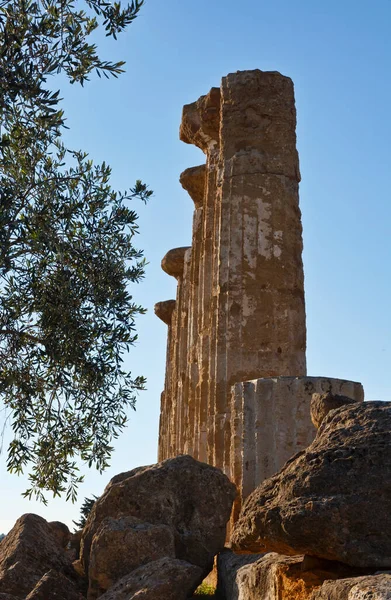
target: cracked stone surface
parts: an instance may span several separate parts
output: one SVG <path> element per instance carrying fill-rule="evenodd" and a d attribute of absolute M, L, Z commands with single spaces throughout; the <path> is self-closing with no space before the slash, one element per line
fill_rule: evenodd
<path fill-rule="evenodd" d="M 244 504 L 231 539 L 233 548 L 243 551 L 257 552 L 272 551 L 290 555 L 305 554 L 362 568 L 391 569 L 391 456 L 390 452 L 391 436 L 391 402 L 370 401 L 347 404 L 329 412 L 323 421 L 313 442 L 308 448 L 297 454 L 275 475 L 266 480 L 249 496 Z"/>

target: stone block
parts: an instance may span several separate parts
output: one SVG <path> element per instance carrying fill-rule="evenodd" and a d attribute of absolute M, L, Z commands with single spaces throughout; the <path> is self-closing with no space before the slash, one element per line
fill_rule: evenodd
<path fill-rule="evenodd" d="M 364 398 L 362 384 L 355 382 L 333 378 L 307 377 L 286 377 L 264 378 L 236 384 L 232 388 L 230 419 L 231 425 L 231 478 L 239 491 L 232 517 L 232 523 L 237 521 L 242 503 L 253 490 L 264 480 L 278 472 L 296 453 L 306 449 L 315 438 L 316 429 L 311 420 L 311 400 L 314 393 L 331 393 L 349 397 L 358 402 L 362 402 Z"/>

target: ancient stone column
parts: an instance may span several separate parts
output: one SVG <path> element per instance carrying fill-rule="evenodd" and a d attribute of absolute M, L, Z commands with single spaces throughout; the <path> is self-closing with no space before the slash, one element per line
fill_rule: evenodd
<path fill-rule="evenodd" d="M 260 376 L 305 374 L 305 342 L 306 338 L 302 254 L 302 232 L 298 199 L 299 173 L 295 131 L 296 119 L 292 81 L 278 74 L 254 71 L 233 74 L 223 78 L 221 89 L 214 89 L 195 103 L 184 107 L 181 129 L 181 140 L 199 146 L 206 154 L 206 183 L 203 204 L 203 230 L 199 263 L 199 296 L 200 318 L 198 342 L 198 394 L 200 442 L 197 457 L 220 466 L 228 475 L 230 466 L 230 387 L 233 383 Z"/>
<path fill-rule="evenodd" d="M 162 396 L 159 447 L 159 460 L 184 453 L 221 468 L 238 486 L 242 498 L 257 484 L 282 466 L 282 462 L 312 440 L 314 430 L 311 422 L 308 401 L 311 385 L 316 392 L 330 384 L 334 392 L 360 396 L 359 384 L 341 383 L 343 391 L 335 389 L 337 379 L 306 378 L 306 335 L 302 249 L 302 230 L 298 190 L 300 176 L 296 143 L 296 114 L 292 81 L 278 72 L 241 71 L 224 77 L 220 86 L 183 109 L 180 137 L 185 143 L 194 144 L 205 153 L 205 164 L 185 170 L 179 180 L 195 203 L 191 249 L 183 248 L 170 251 L 162 261 L 162 268 L 178 280 L 176 301 L 170 317 L 165 388 Z"/>
<path fill-rule="evenodd" d="M 211 455 L 211 448 L 208 443 L 209 425 L 209 401 L 210 372 L 212 358 L 211 345 L 213 265 L 216 258 L 215 248 L 216 222 L 217 169 L 219 157 L 220 97 L 220 88 L 213 88 L 210 92 L 192 104 L 184 107 L 180 133 L 180 138 L 187 143 L 192 143 L 199 147 L 206 155 L 206 161 L 203 187 L 198 186 L 199 191 L 196 206 L 200 206 L 202 218 L 197 231 L 193 233 L 194 265 L 193 271 L 194 275 L 193 285 L 197 316 L 196 329 L 192 338 L 193 342 L 191 353 L 194 362 L 189 365 L 189 371 L 192 370 L 196 377 L 192 391 L 194 395 L 188 398 L 189 406 L 194 406 L 194 423 L 192 428 L 194 432 L 194 458 L 214 464 Z M 183 173 L 180 180 L 192 196 L 192 190 L 186 186 Z M 193 365 L 197 365 L 196 374 Z"/>
<path fill-rule="evenodd" d="M 199 290 L 200 280 L 200 264 L 202 260 L 203 219 L 204 212 L 203 205 L 205 190 L 206 164 L 187 169 L 181 174 L 180 179 L 181 184 L 188 192 L 194 203 L 192 246 L 191 263 L 189 267 L 188 274 L 190 281 L 188 336 L 188 376 L 186 380 L 186 388 L 184 392 L 187 402 L 188 411 L 186 425 L 187 434 L 184 452 L 198 457 L 199 453 L 199 402 L 198 386 L 199 376 L 197 350 L 201 315 Z"/>
<path fill-rule="evenodd" d="M 165 458 L 183 453 L 183 415 L 185 408 L 182 395 L 184 376 L 187 366 L 187 354 L 186 349 L 188 306 L 187 297 L 189 282 L 185 272 L 186 257 L 186 253 L 191 252 L 191 247 L 182 247 L 169 250 L 162 260 L 162 269 L 168 274 L 176 278 L 178 283 L 177 290 L 177 298 L 174 304 L 170 304 L 171 316 L 162 319 L 161 306 L 165 307 L 169 301 L 156 304 L 155 311 L 162 320 L 169 323 L 169 328 L 166 365 L 165 387 L 161 400 L 161 413 L 165 414 L 161 416 L 160 425 L 160 438 L 158 455 L 161 460 Z"/>
<path fill-rule="evenodd" d="M 233 74 L 223 78 L 221 88 L 214 88 L 195 103 L 184 107 L 180 136 L 183 141 L 197 145 L 206 154 L 206 165 L 189 169 L 182 174 L 181 182 L 195 202 L 192 250 L 186 274 L 180 280 L 172 326 L 176 343 L 171 371 L 174 384 L 171 388 L 171 423 L 176 423 L 171 435 L 177 438 L 171 445 L 172 450 L 185 449 L 198 458 L 220 466 L 228 474 L 230 465 L 230 386 L 236 382 L 260 376 L 305 374 L 305 319 L 300 211 L 298 205 L 298 188 L 299 174 L 295 132 L 296 121 L 292 81 L 278 73 L 253 71 Z M 184 423 L 187 423 L 187 440 L 180 444 Z M 178 408 L 186 388 L 185 407 Z M 188 374 L 182 375 L 185 361 Z"/>
<path fill-rule="evenodd" d="M 171 431 L 169 417 L 171 413 L 172 394 L 170 392 L 172 377 L 172 362 L 176 340 L 172 337 L 172 315 L 175 309 L 176 302 L 174 299 L 155 303 L 154 312 L 168 327 L 166 358 L 166 369 L 164 390 L 161 395 L 161 405 L 159 427 L 159 441 L 158 460 L 161 460 L 169 454 Z"/>

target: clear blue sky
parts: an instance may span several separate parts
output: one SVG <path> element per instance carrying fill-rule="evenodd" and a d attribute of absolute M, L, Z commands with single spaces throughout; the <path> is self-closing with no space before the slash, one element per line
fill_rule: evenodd
<path fill-rule="evenodd" d="M 156 192 L 149 205 L 135 204 L 140 215 L 138 245 L 144 249 L 149 264 L 145 281 L 134 289 L 134 299 L 148 308 L 148 314 L 138 320 L 139 342 L 129 355 L 128 364 L 133 373 L 147 376 L 149 389 L 140 396 L 136 413 L 132 413 L 129 427 L 118 441 L 110 470 L 100 477 L 95 471 L 87 473 L 77 506 L 61 500 L 49 501 L 48 507 L 22 499 L 20 494 L 27 486 L 26 480 L 6 475 L 4 454 L 0 457 L 1 505 L 0 532 L 7 532 L 19 515 L 34 511 L 48 519 L 68 522 L 77 517 L 82 498 L 101 492 L 112 475 L 156 460 L 159 399 L 163 384 L 165 360 L 166 326 L 153 315 L 154 302 L 175 297 L 175 281 L 160 270 L 160 260 L 169 248 L 191 244 L 192 202 L 177 180 L 182 170 L 205 161 L 201 152 L 178 141 L 182 105 L 197 100 L 229 72 L 248 69 L 277 70 L 294 80 L 298 118 L 298 141 L 302 178 L 300 192 L 304 231 L 304 256 L 308 337 L 308 374 L 360 380 L 364 385 L 367 399 L 391 400 L 390 366 L 391 354 L 391 205 L 390 201 L 391 79 L 391 0 L 296 0 L 276 0 L 267 3 L 260 0 L 200 0 L 196 3 L 185 0 L 147 0 L 140 16 L 116 44 L 103 40 L 102 52 L 109 58 L 127 60 L 127 72 L 117 81 L 94 80 L 83 89 L 69 86 L 61 88 L 69 124 L 68 142 L 89 152 L 94 161 L 107 160 L 113 167 L 115 188 L 127 188 L 139 177 Z"/>

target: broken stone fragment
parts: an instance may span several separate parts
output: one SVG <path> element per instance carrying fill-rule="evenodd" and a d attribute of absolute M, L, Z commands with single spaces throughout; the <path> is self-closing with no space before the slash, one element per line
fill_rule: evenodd
<path fill-rule="evenodd" d="M 369 589 L 381 589 L 380 580 L 373 576 L 361 577 L 363 570 L 336 562 L 327 561 L 313 557 L 312 564 L 310 569 L 308 558 L 300 556 L 286 556 L 275 553 L 261 554 L 237 554 L 225 549 L 218 557 L 217 565 L 218 573 L 218 591 L 221 597 L 227 600 L 257 600 L 261 599 L 274 600 L 352 600 L 351 596 L 343 593 L 353 588 L 360 582 L 368 584 Z M 382 600 L 386 597 L 376 596 L 354 596 L 354 600 Z M 382 586 L 385 583 L 383 575 Z M 363 584 L 359 589 L 364 590 Z"/>
<path fill-rule="evenodd" d="M 59 521 L 48 522 L 54 536 L 57 540 L 61 548 L 66 548 L 72 536 L 67 526 L 63 523 Z"/>
<path fill-rule="evenodd" d="M 391 574 L 383 574 L 373 575 L 343 579 L 332 581 L 325 581 L 320 588 L 312 592 L 309 600 L 391 600 Z"/>
<path fill-rule="evenodd" d="M 220 125 L 220 88 L 212 88 L 208 94 L 199 98 L 196 102 L 183 106 L 182 120 L 180 128 L 180 138 L 184 143 L 197 145 L 204 153 L 218 145 Z"/>
<path fill-rule="evenodd" d="M 317 393 L 313 393 L 311 401 L 311 419 L 315 427 L 318 429 L 326 416 L 332 410 L 357 402 L 357 400 L 346 396 L 334 394 L 331 391 L 323 394 Z"/>
<path fill-rule="evenodd" d="M 305 600 L 307 596 L 306 592 L 309 586 L 306 580 L 310 578 L 300 572 L 300 568 L 302 557 L 285 556 L 274 553 L 270 553 L 266 555 L 238 555 L 225 551 L 218 556 L 218 575 L 219 579 L 218 588 L 219 593 L 227 600 L 253 600 L 260 599 L 275 600 L 290 599 Z M 314 575 L 311 583 L 319 585 L 323 581 Z"/>
<path fill-rule="evenodd" d="M 165 324 L 170 325 L 171 321 L 172 314 L 175 308 L 176 301 L 172 299 L 173 300 L 162 301 L 155 304 L 154 309 L 155 315 L 162 320 Z"/>
<path fill-rule="evenodd" d="M 134 517 L 121 517 L 117 519 L 107 517 L 102 522 L 93 539 L 90 555 L 88 600 L 93 600 L 101 595 L 120 579 L 133 571 L 140 566 L 164 557 L 170 557 L 175 558 L 175 543 L 173 531 L 167 525 L 161 524 L 155 525 L 143 522 Z"/>
<path fill-rule="evenodd" d="M 196 208 L 202 207 L 204 198 L 205 190 L 206 166 L 205 164 L 198 166 L 189 168 L 182 172 L 180 176 L 180 182 L 183 188 L 187 191 L 194 202 Z"/>
<path fill-rule="evenodd" d="M 142 566 L 120 580 L 103 595 L 100 600 L 187 600 L 192 594 L 201 582 L 203 573 L 201 568 L 181 560 L 166 557 Z"/>
<path fill-rule="evenodd" d="M 307 554 L 345 563 L 352 566 L 371 569 L 386 569 L 391 567 L 391 402 L 356 402 L 331 411 L 324 420 L 313 443 L 305 450 L 289 460 L 280 472 L 265 481 L 247 498 L 233 532 L 232 541 L 234 549 L 253 551 L 273 551 L 288 555 Z"/>
<path fill-rule="evenodd" d="M 78 590 L 73 582 L 63 575 L 52 569 L 43 576 L 35 587 L 26 598 L 26 600 L 47 600 L 51 599 L 62 600 L 85 600 L 85 598 Z"/>
<path fill-rule="evenodd" d="M 169 250 L 162 260 L 161 265 L 162 270 L 173 277 L 178 278 L 182 276 L 183 274 L 185 258 L 185 254 L 191 247 L 187 246 L 185 247 L 180 247 Z"/>
<path fill-rule="evenodd" d="M 243 595 L 244 591 L 241 582 L 242 577 L 241 574 L 243 568 L 243 572 L 248 572 L 249 567 L 265 556 L 264 554 L 237 554 L 226 548 L 217 556 L 217 569 L 218 583 L 217 588 L 218 596 L 228 600 L 238 600 L 238 598 L 247 597 Z M 244 593 L 248 594 L 250 590 L 246 589 Z"/>

